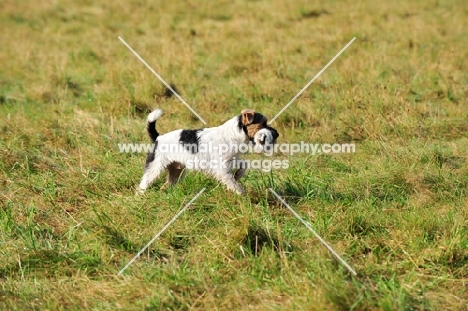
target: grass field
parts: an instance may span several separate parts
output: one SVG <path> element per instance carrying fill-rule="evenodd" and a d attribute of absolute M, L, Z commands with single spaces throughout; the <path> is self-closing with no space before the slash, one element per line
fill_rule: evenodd
<path fill-rule="evenodd" d="M 2 0 L 0 16 L 0 166 L 0 310 L 468 310 L 468 6 L 465 1 L 280 1 L 276 0 L 174 1 L 113 0 L 99 5 L 93 1 Z M 160 192 L 161 179 L 140 198 L 133 195 L 141 176 L 145 154 L 119 152 L 118 143 L 148 143 L 144 120 L 151 109 L 160 108 L 166 113 L 158 122 L 158 130 L 163 133 L 180 128 L 198 128 L 204 126 L 177 98 L 164 96 L 164 85 L 117 39 L 120 35 L 167 81 L 174 84 L 188 103 L 213 127 L 250 107 L 272 118 L 354 36 L 357 40 L 272 124 L 280 133 L 279 143 L 355 143 L 354 154 L 272 156 L 289 162 L 289 168 L 266 172 L 251 169 L 242 181 L 248 195 L 238 197 L 207 176 L 191 173 L 179 186 Z M 359 273 L 354 278 L 267 189 L 272 187 Z M 173 225 L 118 278 L 117 273 L 187 202 L 206 186 L 206 190 Z"/>

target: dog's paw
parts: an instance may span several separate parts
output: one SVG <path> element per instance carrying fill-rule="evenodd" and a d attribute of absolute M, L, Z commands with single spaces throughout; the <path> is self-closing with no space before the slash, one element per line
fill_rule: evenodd
<path fill-rule="evenodd" d="M 240 195 L 244 195 L 246 192 L 243 188 L 239 186 L 237 190 L 236 191 L 237 194 Z"/>

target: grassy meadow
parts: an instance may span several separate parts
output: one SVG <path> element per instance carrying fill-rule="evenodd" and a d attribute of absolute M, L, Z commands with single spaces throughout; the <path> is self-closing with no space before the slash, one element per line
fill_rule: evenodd
<path fill-rule="evenodd" d="M 120 0 L 99 3 L 92 1 L 2 0 L 0 14 L 0 296 L 0 310 L 468 310 L 468 6 L 465 1 L 314 1 L 298 0 L 166 1 Z M 355 143 L 355 154 L 313 155 L 304 153 L 291 156 L 276 154 L 271 159 L 289 160 L 289 168 L 265 172 L 251 169 L 241 181 L 248 195 L 238 197 L 212 179 L 192 172 L 176 187 L 161 191 L 162 178 L 140 198 L 133 195 L 144 165 L 145 154 L 119 152 L 118 143 L 148 143 L 144 119 L 153 108 L 163 108 L 165 115 L 157 122 L 160 134 L 179 128 L 199 128 L 204 126 L 176 97 L 165 96 L 164 85 L 117 39 L 119 35 L 168 82 L 174 84 L 188 103 L 213 127 L 251 107 L 272 119 L 354 36 L 356 40 L 272 125 L 280 132 L 279 143 Z M 272 187 L 359 273 L 355 278 L 320 243 L 267 189 Z M 117 273 L 202 187 L 207 189 L 120 277 Z"/>

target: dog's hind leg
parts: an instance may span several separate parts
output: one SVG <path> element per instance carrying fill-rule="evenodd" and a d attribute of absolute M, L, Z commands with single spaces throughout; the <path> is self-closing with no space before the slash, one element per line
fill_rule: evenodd
<path fill-rule="evenodd" d="M 144 193 L 147 188 L 158 178 L 165 168 L 158 159 L 153 161 L 146 166 L 143 176 L 138 187 L 137 194 L 141 194 Z"/>
<path fill-rule="evenodd" d="M 161 190 L 165 190 L 168 186 L 171 186 L 184 179 L 186 174 L 185 166 L 182 164 L 178 162 L 172 162 L 167 168 L 168 173 L 167 176 L 166 182 L 161 189 Z"/>

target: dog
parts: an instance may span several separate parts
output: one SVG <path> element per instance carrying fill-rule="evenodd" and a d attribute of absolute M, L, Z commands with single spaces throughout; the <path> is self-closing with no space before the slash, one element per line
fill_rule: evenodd
<path fill-rule="evenodd" d="M 196 170 L 212 176 L 226 186 L 229 190 L 234 191 L 238 194 L 244 194 L 246 190 L 237 182 L 245 174 L 247 166 L 235 167 L 243 161 L 238 156 L 242 144 L 249 144 L 258 147 L 272 146 L 279 136 L 277 130 L 267 125 L 267 118 L 261 114 L 249 109 L 243 110 L 239 114 L 218 127 L 206 128 L 192 130 L 180 129 L 161 135 L 157 132 L 156 121 L 161 117 L 162 113 L 161 109 L 156 109 L 147 116 L 146 129 L 153 145 L 153 151 L 147 154 L 144 172 L 138 187 L 137 194 L 143 193 L 163 172 L 167 170 L 167 178 L 162 190 L 183 180 L 187 170 Z M 239 168 L 233 175 L 232 169 Z"/>

